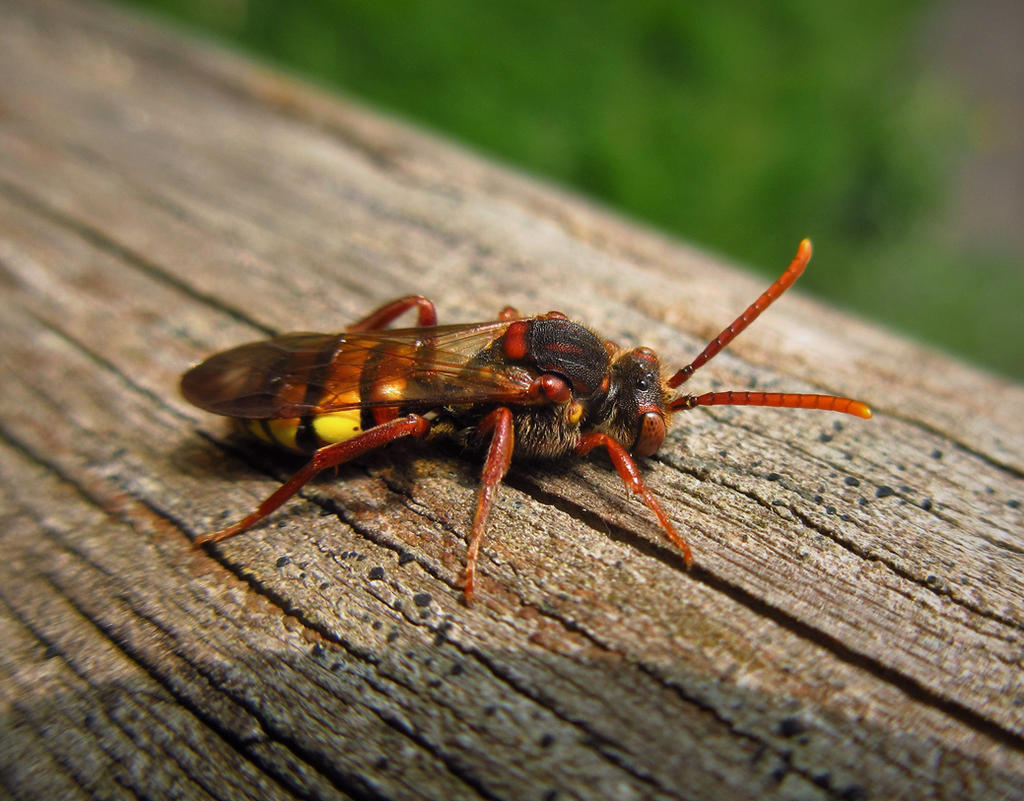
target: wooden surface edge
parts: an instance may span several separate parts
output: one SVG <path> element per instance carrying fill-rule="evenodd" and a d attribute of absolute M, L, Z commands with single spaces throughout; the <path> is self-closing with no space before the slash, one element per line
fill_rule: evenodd
<path fill-rule="evenodd" d="M 644 470 L 649 484 L 694 543 L 699 565 L 688 575 L 641 505 L 629 502 L 605 460 L 516 469 L 502 493 L 486 546 L 481 600 L 466 609 L 457 590 L 478 463 L 452 449 L 377 454 L 320 481 L 260 532 L 202 552 L 189 549 L 188 538 L 255 503 L 295 464 L 234 438 L 173 395 L 178 372 L 208 351 L 284 327 L 328 328 L 424 281 L 439 288 L 443 321 L 492 312 L 508 301 L 535 312 L 556 304 L 623 342 L 640 330 L 664 357 L 678 359 L 752 298 L 761 283 L 589 205 L 227 54 L 183 40 L 104 6 L 5 2 L 4 70 L 19 77 L 0 93 L 0 262 L 5 308 L 0 347 L 7 384 L 0 406 L 0 492 L 5 563 L 0 567 L 0 624 L 6 645 L 0 665 L 0 779 L 11 796 L 174 795 L 279 798 L 534 797 L 1014 797 L 1022 776 L 1021 444 L 1019 388 L 798 297 L 787 298 L 705 376 L 706 381 L 808 386 L 884 399 L 874 422 L 784 421 L 771 412 L 692 413 Z"/>

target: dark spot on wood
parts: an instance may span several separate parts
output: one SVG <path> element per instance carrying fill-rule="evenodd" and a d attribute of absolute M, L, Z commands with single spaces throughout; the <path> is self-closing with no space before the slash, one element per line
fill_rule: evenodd
<path fill-rule="evenodd" d="M 802 720 L 795 716 L 791 716 L 782 719 L 779 723 L 778 728 L 779 734 L 784 737 L 789 738 L 802 734 L 807 731 L 807 727 Z"/>
<path fill-rule="evenodd" d="M 432 596 L 428 593 L 418 593 L 412 598 L 415 605 L 422 608 L 429 606 L 432 600 Z"/>
<path fill-rule="evenodd" d="M 410 551 L 404 550 L 399 553 L 398 560 L 399 565 L 402 566 L 414 561 L 415 561 L 415 557 Z"/>
<path fill-rule="evenodd" d="M 887 485 L 883 485 L 876 488 L 875 494 L 876 498 L 884 498 L 895 494 L 895 490 Z"/>
<path fill-rule="evenodd" d="M 449 621 L 444 621 L 438 628 L 435 635 L 434 642 L 435 647 L 438 647 L 442 645 L 446 642 L 448 633 L 451 629 L 453 624 Z"/>

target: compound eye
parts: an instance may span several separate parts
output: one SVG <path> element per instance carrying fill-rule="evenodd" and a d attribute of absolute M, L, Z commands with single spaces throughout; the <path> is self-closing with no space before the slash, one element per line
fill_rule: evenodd
<path fill-rule="evenodd" d="M 666 433 L 666 426 L 663 416 L 657 412 L 646 412 L 640 418 L 636 440 L 631 450 L 636 456 L 645 457 L 653 455 L 660 447 L 664 440 Z"/>

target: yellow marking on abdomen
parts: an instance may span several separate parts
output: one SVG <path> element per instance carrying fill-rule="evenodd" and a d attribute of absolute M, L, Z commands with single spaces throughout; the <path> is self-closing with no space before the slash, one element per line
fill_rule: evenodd
<path fill-rule="evenodd" d="M 300 418 L 282 418 L 276 419 L 262 420 L 258 419 L 245 421 L 246 430 L 265 442 L 279 445 L 292 450 L 297 449 L 296 440 L 297 429 L 300 424 Z"/>
<path fill-rule="evenodd" d="M 322 414 L 314 417 L 311 422 L 313 433 L 321 443 L 332 443 L 348 440 L 362 432 L 360 409 L 349 410 Z M 265 420 L 255 419 L 242 421 L 245 430 L 265 443 L 275 444 L 291 450 L 305 452 L 309 447 L 300 447 L 297 442 L 297 435 L 302 418 L 282 418 Z"/>
<path fill-rule="evenodd" d="M 243 420 L 242 425 L 245 431 L 266 443 L 273 443 L 266 430 L 263 429 L 263 420 Z"/>
<path fill-rule="evenodd" d="M 314 417 L 312 423 L 314 432 L 321 441 L 329 443 L 345 441 L 352 438 L 362 432 L 361 421 L 361 411 L 357 409 L 321 414 Z"/>

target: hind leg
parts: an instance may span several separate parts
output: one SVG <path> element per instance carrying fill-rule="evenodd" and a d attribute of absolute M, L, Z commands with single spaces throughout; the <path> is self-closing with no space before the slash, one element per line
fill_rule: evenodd
<path fill-rule="evenodd" d="M 395 319 L 413 307 L 417 307 L 417 326 L 422 327 L 430 327 L 438 325 L 435 304 L 424 296 L 412 295 L 401 298 L 384 305 L 366 317 L 348 326 L 346 330 L 350 332 L 357 332 L 377 330 L 385 327 Z"/>

